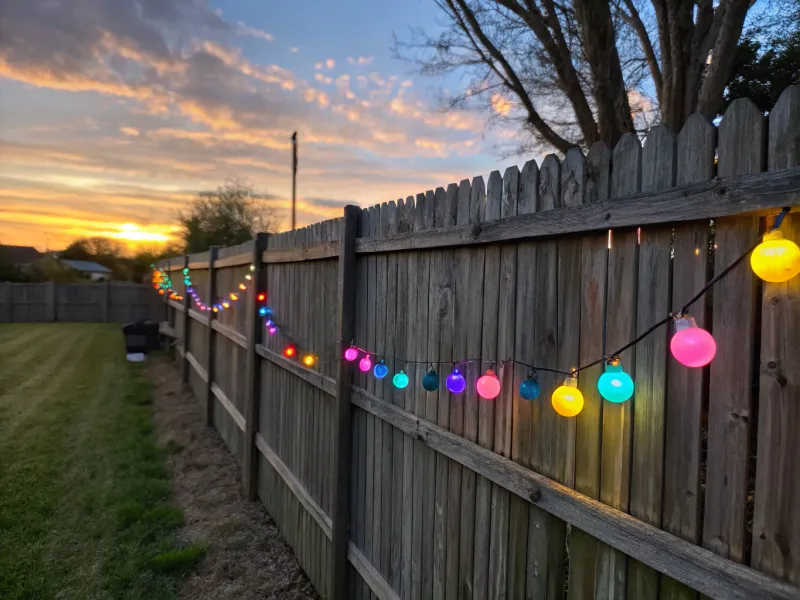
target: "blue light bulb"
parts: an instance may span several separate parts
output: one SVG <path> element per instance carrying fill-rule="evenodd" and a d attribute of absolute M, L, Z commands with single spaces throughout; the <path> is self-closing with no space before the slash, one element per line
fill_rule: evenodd
<path fill-rule="evenodd" d="M 373 369 L 373 373 L 376 378 L 381 379 L 385 378 L 388 373 L 388 368 L 382 359 L 379 363 L 377 363 Z"/>
<path fill-rule="evenodd" d="M 446 378 L 446 386 L 449 391 L 454 394 L 462 393 L 466 388 L 466 381 L 463 376 L 457 368 L 454 368 L 450 375 Z"/>
<path fill-rule="evenodd" d="M 261 307 L 260 309 L 259 307 L 258 313 L 260 317 L 264 317 L 267 316 L 268 312 L 266 307 Z"/>
<path fill-rule="evenodd" d="M 540 385 L 538 379 L 535 375 L 530 375 L 526 380 L 521 383 L 519 391 L 521 397 L 526 400 L 534 400 L 540 395 Z"/>
<path fill-rule="evenodd" d="M 439 377 L 437 373 L 434 369 L 430 369 L 424 377 L 423 376 L 422 383 L 424 389 L 430 392 L 436 391 L 439 387 L 440 382 Z"/>

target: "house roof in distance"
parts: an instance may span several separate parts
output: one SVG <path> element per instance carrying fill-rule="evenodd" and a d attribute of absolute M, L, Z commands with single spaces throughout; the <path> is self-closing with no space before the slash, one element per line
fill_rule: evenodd
<path fill-rule="evenodd" d="M 100 273 L 105 274 L 112 273 L 112 271 L 106 267 L 94 262 L 89 261 L 60 259 L 61 262 L 75 270 L 87 273 Z"/>
<path fill-rule="evenodd" d="M 27 246 L 0 245 L 0 258 L 14 264 L 28 264 L 36 261 L 45 256 L 33 247 Z"/>

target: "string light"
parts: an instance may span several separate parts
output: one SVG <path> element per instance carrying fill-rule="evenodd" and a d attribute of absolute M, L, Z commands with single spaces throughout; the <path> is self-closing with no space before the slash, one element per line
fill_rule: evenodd
<path fill-rule="evenodd" d="M 230 307 L 230 304 L 227 302 L 223 302 L 222 305 L 222 307 L 226 309 Z"/>
<path fill-rule="evenodd" d="M 446 388 L 453 394 L 460 394 L 466 389 L 466 381 L 456 366 L 454 367 L 452 372 L 448 376 L 446 380 Z"/>
<path fill-rule="evenodd" d="M 388 368 L 385 364 L 384 360 L 382 360 L 376 364 L 373 370 L 373 373 L 376 378 L 381 379 L 385 378 L 388 373 Z"/>
<path fill-rule="evenodd" d="M 240 283 L 239 285 L 239 289 L 243 291 L 246 290 L 246 285 L 244 283 Z"/>
<path fill-rule="evenodd" d="M 266 294 L 262 292 L 257 295 L 257 300 L 260 302 L 264 302 L 266 299 Z"/>
<path fill-rule="evenodd" d="M 619 357 L 614 357 L 606 363 L 605 371 L 598 380 L 597 387 L 602 397 L 612 402 L 617 403 L 625 402 L 633 395 L 634 389 L 634 385 L 633 381 L 629 375 L 623 371 Z"/>
<path fill-rule="evenodd" d="M 252 280 L 252 276 L 250 274 L 246 274 L 245 277 L 245 279 L 249 281 Z"/>
<path fill-rule="evenodd" d="M 431 368 L 422 379 L 422 385 L 425 390 L 429 392 L 434 392 L 439 388 L 440 382 L 439 376 L 435 369 Z"/>
<path fill-rule="evenodd" d="M 520 385 L 519 392 L 521 397 L 526 400 L 535 400 L 540 394 L 540 385 L 535 373 L 531 372 L 526 379 Z"/>
<path fill-rule="evenodd" d="M 359 361 L 359 369 L 365 373 L 370 371 L 372 367 L 372 362 L 368 353 Z"/>
<path fill-rule="evenodd" d="M 250 267 L 249 266 L 251 272 L 254 272 L 256 268 L 255 265 L 251 264 Z"/>
<path fill-rule="evenodd" d="M 234 293 L 230 293 L 229 296 L 232 301 L 236 301 L 238 300 L 238 296 Z"/>
<path fill-rule="evenodd" d="M 476 387 L 478 394 L 485 399 L 493 399 L 497 397 L 501 390 L 501 385 L 499 380 L 495 373 L 492 369 L 488 369 L 484 375 L 477 380 Z"/>
<path fill-rule="evenodd" d="M 675 333 L 670 342 L 670 349 L 676 360 L 687 367 L 698 368 L 709 364 L 716 354 L 716 343 L 711 334 L 707 331 L 697 326 L 694 318 L 688 315 L 674 318 Z"/>
<path fill-rule="evenodd" d="M 580 413 L 583 408 L 584 402 L 583 395 L 577 387 L 577 377 L 569 376 L 563 381 L 565 382 L 553 392 L 551 402 L 554 409 L 559 415 L 566 417 L 573 417 Z"/>
<path fill-rule="evenodd" d="M 403 389 L 407 387 L 409 382 L 409 378 L 402 369 L 401 371 L 394 375 L 392 382 L 395 387 L 399 389 Z"/>
<path fill-rule="evenodd" d="M 296 347 L 292 344 L 290 344 L 285 347 L 283 351 L 283 355 L 288 358 L 291 358 L 295 356 L 296 352 Z"/>
<path fill-rule="evenodd" d="M 310 354 L 306 354 L 303 359 L 304 366 L 311 367 L 316 363 L 316 359 L 314 355 Z"/>
<path fill-rule="evenodd" d="M 258 311 L 258 315 L 261 317 L 263 317 L 267 316 L 267 308 L 265 307 L 260 307 Z"/>
<path fill-rule="evenodd" d="M 358 351 L 359 350 L 352 346 L 345 351 L 344 356 L 346 360 L 351 362 L 356 360 L 358 356 Z"/>
<path fill-rule="evenodd" d="M 763 236 L 762 241 L 753 251 L 750 258 L 751 268 L 758 277 L 767 282 L 780 283 L 787 281 L 800 274 L 800 247 L 792 241 L 785 239 L 783 233 L 777 229 L 767 233 Z"/>
<path fill-rule="evenodd" d="M 270 335 L 275 335 L 275 334 L 277 331 L 277 327 L 273 325 L 268 328 L 268 331 Z"/>

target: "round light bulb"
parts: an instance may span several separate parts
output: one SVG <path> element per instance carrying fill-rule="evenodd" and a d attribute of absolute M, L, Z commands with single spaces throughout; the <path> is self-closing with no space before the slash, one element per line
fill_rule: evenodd
<path fill-rule="evenodd" d="M 284 356 L 288 358 L 294 357 L 296 353 L 296 349 L 295 346 L 291 345 L 286 346 L 283 351 Z"/>
<path fill-rule="evenodd" d="M 489 369 L 484 375 L 477 380 L 476 387 L 478 394 L 485 399 L 493 399 L 497 397 L 501 390 L 501 383 L 493 370 Z"/>
<path fill-rule="evenodd" d="M 222 307 L 226 309 L 230 307 L 230 304 L 227 302 L 223 302 L 222 305 Z"/>
<path fill-rule="evenodd" d="M 273 325 L 268 328 L 269 335 L 275 335 L 275 334 L 277 331 L 277 327 L 276 327 Z"/>
<path fill-rule="evenodd" d="M 186 275 L 189 273 L 189 268 L 184 268 L 183 270 L 183 274 Z"/>
<path fill-rule="evenodd" d="M 388 373 L 388 368 L 385 364 L 383 360 L 382 360 L 373 367 L 373 373 L 376 378 L 381 379 L 385 378 Z"/>
<path fill-rule="evenodd" d="M 252 277 L 250 274 L 246 274 L 248 275 L 245 275 L 245 279 L 249 281 L 250 279 L 251 281 Z"/>
<path fill-rule="evenodd" d="M 346 350 L 344 355 L 345 359 L 351 362 L 355 360 L 358 356 L 358 351 L 355 347 L 351 347 Z"/>
<path fill-rule="evenodd" d="M 540 394 L 540 385 L 538 379 L 535 375 L 530 375 L 527 379 L 520 384 L 519 392 L 521 397 L 526 400 L 535 400 Z"/>
<path fill-rule="evenodd" d="M 787 281 L 800 273 L 800 247 L 792 241 L 785 239 L 780 230 L 775 230 L 765 234 L 762 239 L 762 243 L 753 250 L 750 259 L 751 266 L 755 274 L 766 282 L 779 283 Z"/>
<path fill-rule="evenodd" d="M 466 388 L 466 381 L 463 376 L 457 368 L 454 368 L 450 375 L 449 374 L 446 380 L 446 387 L 451 393 L 456 394 L 462 393 Z"/>
<path fill-rule="evenodd" d="M 619 360 L 606 365 L 605 371 L 598 380 L 597 387 L 602 397 L 611 402 L 618 403 L 624 402 L 632 396 L 634 391 L 634 383 L 631 377 L 623 371 Z"/>
<path fill-rule="evenodd" d="M 239 285 L 239 289 L 243 291 L 246 290 L 246 285 L 244 283 L 240 283 Z"/>
<path fill-rule="evenodd" d="M 440 382 L 438 374 L 435 369 L 431 368 L 422 379 L 422 383 L 423 387 L 426 391 L 433 392 L 439 388 Z"/>
<path fill-rule="evenodd" d="M 677 361 L 688 367 L 698 368 L 707 365 L 714 358 L 716 351 L 716 344 L 711 334 L 707 331 L 697 326 L 694 319 L 690 316 L 681 317 L 674 320 L 676 332 L 670 342 L 670 350 Z"/>
<path fill-rule="evenodd" d="M 257 300 L 260 302 L 264 302 L 266 299 L 266 295 L 263 293 L 259 293 L 257 297 Z"/>
<path fill-rule="evenodd" d="M 254 264 L 253 266 L 251 263 L 250 267 L 249 267 L 251 272 L 254 272 L 256 268 Z"/>
<path fill-rule="evenodd" d="M 566 378 L 563 384 L 556 389 L 553 393 L 551 401 L 554 409 L 559 415 L 566 417 L 573 417 L 580 413 L 584 404 L 584 399 L 582 394 L 577 387 L 577 379 L 571 376 Z"/>
<path fill-rule="evenodd" d="M 408 376 L 402 370 L 393 376 L 393 380 L 392 380 L 395 387 L 402 389 L 407 387 L 409 382 Z"/>
<path fill-rule="evenodd" d="M 261 307 L 258 312 L 259 316 L 263 317 L 266 316 L 267 316 L 267 311 L 266 307 Z"/>
<path fill-rule="evenodd" d="M 308 367 L 311 367 L 315 364 L 316 360 L 314 356 L 310 354 L 306 354 L 303 359 L 303 363 Z"/>
<path fill-rule="evenodd" d="M 359 362 L 359 369 L 365 373 L 369 371 L 372 367 L 372 362 L 369 355 L 367 353 Z"/>

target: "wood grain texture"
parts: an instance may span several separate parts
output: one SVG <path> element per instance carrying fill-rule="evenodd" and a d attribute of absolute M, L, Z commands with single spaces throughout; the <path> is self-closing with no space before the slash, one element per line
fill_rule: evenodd
<path fill-rule="evenodd" d="M 613 230 L 608 262 L 606 326 L 606 354 L 612 353 L 635 337 L 637 318 L 636 294 L 638 271 L 637 231 Z M 615 509 L 629 511 L 631 444 L 633 417 L 633 402 L 618 403 L 604 402 L 602 414 L 603 418 L 600 495 L 600 500 Z M 612 198 L 639 193 L 641 185 L 641 148 L 638 138 L 633 134 L 625 134 L 614 150 L 611 189 Z M 625 598 L 627 583 L 627 557 L 604 544 L 598 548 L 597 595 L 603 598 Z M 636 373 L 635 347 L 626 351 L 619 357 L 626 372 Z"/>
<path fill-rule="evenodd" d="M 632 515 L 652 525 L 661 526 L 664 452 L 665 404 L 668 328 L 662 327 L 637 345 L 635 370 L 632 374 L 636 387 L 633 403 L 630 509 Z M 637 336 L 670 312 L 671 252 L 672 228 L 642 228 L 639 237 L 639 251 L 637 309 Z M 642 191 L 660 191 L 674 186 L 676 174 L 676 138 L 666 127 L 658 126 L 649 131 L 642 153 Z M 660 584 L 658 573 L 635 560 L 628 560 L 628 598 L 658 598 Z"/>
<path fill-rule="evenodd" d="M 565 557 L 565 524 L 543 511 L 531 509 L 529 513 L 528 532 L 528 575 L 526 584 L 528 597 L 555 598 L 563 586 Z M 534 347 L 533 364 L 552 369 L 559 369 L 558 360 L 558 308 L 560 299 L 558 293 L 558 242 L 554 240 L 538 242 L 536 252 L 536 269 L 533 326 L 536 332 Z M 569 434 L 570 424 L 555 414 L 547 400 L 548 391 L 556 388 L 556 377 L 550 372 L 539 372 L 539 378 L 545 401 L 533 404 L 531 424 L 532 440 L 530 463 L 532 469 L 554 479 L 565 475 L 565 462 L 568 458 L 556 450 L 565 446 L 565 439 Z M 552 211 L 561 205 L 561 162 L 553 155 L 549 155 L 543 160 L 539 174 L 538 206 L 540 211 Z"/>
<path fill-rule="evenodd" d="M 457 284 L 465 288 L 465 292 L 459 292 L 456 307 L 456 317 L 461 325 L 457 325 L 457 332 L 463 332 L 464 355 L 471 358 L 481 353 L 482 338 L 483 292 L 485 269 L 485 250 L 481 248 L 466 254 L 466 258 L 469 262 L 466 283 L 461 274 Z M 473 472 L 465 469 L 462 473 L 462 492 L 460 500 L 462 517 L 459 556 L 459 583 L 458 598 L 473 599 L 473 589 L 476 495 L 477 475 Z M 468 440 L 477 441 L 479 416 L 477 395 L 473 385 L 468 387 L 459 397 L 464 406 L 464 426 L 463 435 Z M 472 179 L 470 198 L 469 219 L 472 224 L 483 222 L 486 206 L 486 189 L 482 177 Z M 460 365 L 466 380 L 474 380 L 478 372 L 478 368 L 474 364 Z"/>
<path fill-rule="evenodd" d="M 431 279 L 432 296 L 429 316 L 435 316 L 435 325 L 438 329 L 438 360 L 452 360 L 455 322 L 455 292 L 456 278 L 455 249 L 442 250 L 436 269 L 432 258 Z M 446 457 L 435 455 L 436 466 L 435 481 L 433 590 L 433 599 L 438 600 L 446 598 L 447 592 L 448 545 L 449 541 L 448 526 L 457 517 L 449 504 L 450 462 Z M 457 225 L 458 217 L 460 186 L 454 183 L 447 186 L 444 205 L 437 204 L 436 227 Z M 449 392 L 441 387 L 436 395 L 437 405 L 436 423 L 443 428 L 450 428 L 451 406 Z M 458 555 L 450 550 L 450 556 L 454 558 Z M 437 364 L 437 372 L 441 372 L 441 366 Z M 453 545 L 457 547 L 457 540 L 453 540 Z M 453 563 L 457 570 L 457 563 Z"/>
<path fill-rule="evenodd" d="M 800 583 L 800 557 L 794 549 L 800 545 L 800 522 L 796 510 L 800 500 L 800 482 L 796 458 L 799 449 L 797 432 L 800 425 L 800 380 L 800 355 L 797 351 L 797 342 L 800 338 L 800 277 L 796 276 L 787 282 L 778 284 L 764 282 L 761 306 L 761 350 L 759 370 L 759 400 L 757 457 L 751 566 L 795 584 Z M 769 117 L 768 165 L 770 171 L 800 165 L 800 85 L 785 89 Z M 800 220 L 795 214 L 785 218 L 781 230 L 787 239 L 800 241 Z"/>
<path fill-rule="evenodd" d="M 624 554 L 637 557 L 646 564 L 714 598 L 748 600 L 755 597 L 768 598 L 795 599 L 800 589 L 742 565 L 727 560 L 701 547 L 691 544 L 575 491 L 493 452 L 424 420 L 418 419 L 407 411 L 379 399 L 364 390 L 353 388 L 353 403 L 388 422 L 465 467 L 535 504 L 551 514 L 583 530 Z"/>
<path fill-rule="evenodd" d="M 507 598 L 509 550 L 509 523 L 510 493 L 502 487 L 493 485 L 491 491 L 491 535 L 489 547 L 489 576 L 488 597 L 492 600 L 499 600 Z M 498 285 L 497 344 L 494 357 L 510 357 L 514 354 L 516 327 L 516 305 L 517 245 L 507 244 L 500 247 L 499 281 Z M 506 457 L 511 457 L 513 399 L 515 395 L 513 363 L 500 363 L 494 369 L 501 382 L 501 392 L 494 400 L 494 452 Z M 503 176 L 503 189 L 501 207 L 501 218 L 517 215 L 520 173 L 516 165 L 506 169 Z"/>
<path fill-rule="evenodd" d="M 744 559 L 751 420 L 753 416 L 753 351 L 755 340 L 756 282 L 752 271 L 742 264 L 715 286 L 713 297 L 713 317 L 711 328 L 717 344 L 717 353 L 710 366 L 710 383 L 708 417 L 708 449 L 705 504 L 703 531 L 703 546 L 740 563 Z M 763 116 L 750 101 L 737 100 L 730 105 L 719 127 L 719 175 L 732 177 L 760 171 L 765 163 L 765 125 Z M 747 249 L 759 235 L 759 220 L 754 217 L 716 219 L 714 270 L 720 272 Z"/>
<path fill-rule="evenodd" d="M 536 279 L 536 243 L 519 243 L 517 254 L 515 317 L 516 328 L 513 355 L 514 359 L 530 364 L 534 362 L 533 348 L 536 337 L 534 315 L 535 311 Z M 527 557 L 529 517 L 529 511 L 534 510 L 527 502 L 513 494 L 509 501 L 509 526 L 507 588 L 508 598 L 525 598 L 528 570 Z M 524 400 L 517 391 L 529 372 L 526 368 L 516 364 L 513 371 L 511 434 L 511 460 L 529 468 L 532 442 L 531 425 L 533 401 Z M 535 161 L 529 161 L 524 164 L 520 177 L 519 194 L 517 209 L 518 215 L 538 210 L 538 180 L 539 170 Z"/>

